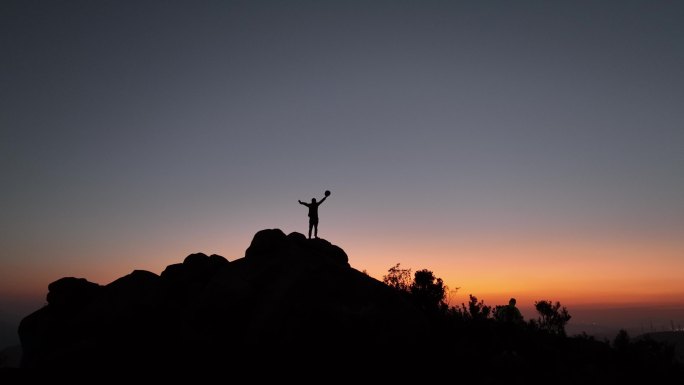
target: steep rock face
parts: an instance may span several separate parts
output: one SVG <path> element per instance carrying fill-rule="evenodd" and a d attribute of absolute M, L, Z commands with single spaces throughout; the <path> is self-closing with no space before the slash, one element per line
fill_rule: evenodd
<path fill-rule="evenodd" d="M 285 234 L 276 228 L 257 232 L 243 258 L 230 262 L 218 255 L 191 254 L 181 263 L 168 266 L 160 276 L 150 272 L 137 270 L 105 286 L 74 278 L 63 278 L 49 285 L 48 305 L 26 317 L 20 325 L 19 332 L 24 352 L 22 367 L 79 367 L 85 365 L 104 368 L 182 365 L 204 365 L 236 357 L 258 356 L 267 351 L 271 354 L 312 356 L 351 349 L 362 350 L 395 344 L 399 335 L 402 345 L 420 341 L 428 334 L 427 325 L 421 313 L 382 283 L 350 267 L 346 253 L 340 248 L 322 239 L 307 239 L 300 233 Z"/>

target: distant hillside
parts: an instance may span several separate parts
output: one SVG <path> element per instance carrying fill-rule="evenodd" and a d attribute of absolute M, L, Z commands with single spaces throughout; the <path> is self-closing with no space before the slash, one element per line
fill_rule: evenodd
<path fill-rule="evenodd" d="M 17 332 L 17 330 L 21 317 L 14 315 L 0 312 L 0 349 L 10 346 L 17 345 L 19 342 L 19 338 Z"/>
<path fill-rule="evenodd" d="M 663 342 L 672 345 L 675 349 L 675 353 L 677 358 L 680 362 L 684 363 L 684 331 L 664 331 L 662 332 L 656 332 L 646 333 L 638 337 L 638 339 L 651 339 L 659 342 Z"/>

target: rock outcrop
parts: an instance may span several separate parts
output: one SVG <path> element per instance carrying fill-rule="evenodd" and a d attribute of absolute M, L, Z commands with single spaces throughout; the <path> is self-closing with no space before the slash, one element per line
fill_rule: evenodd
<path fill-rule="evenodd" d="M 168 266 L 159 276 L 150 272 L 137 270 L 104 286 L 78 278 L 63 278 L 49 285 L 48 304 L 25 318 L 18 329 L 23 349 L 22 367 L 81 367 L 114 368 L 183 365 L 203 365 L 213 362 L 224 362 L 235 357 L 257 357 L 266 354 L 292 358 L 350 351 L 365 352 L 371 348 L 422 342 L 429 331 L 421 313 L 384 284 L 350 267 L 346 253 L 340 248 L 323 239 L 307 239 L 300 233 L 285 234 L 279 229 L 258 231 L 243 257 L 231 262 L 218 255 L 191 254 L 181 263 Z"/>

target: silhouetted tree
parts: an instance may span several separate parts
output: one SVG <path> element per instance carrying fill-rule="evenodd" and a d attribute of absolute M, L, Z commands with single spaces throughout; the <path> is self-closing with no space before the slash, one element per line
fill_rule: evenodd
<path fill-rule="evenodd" d="M 464 367 L 476 366 L 486 362 L 493 365 L 492 376 L 487 378 L 487 383 L 526 383 L 527 375 L 531 379 L 537 376 L 551 377 L 561 373 L 567 377 L 567 383 L 586 383 L 586 379 L 597 380 L 589 383 L 612 383 L 603 381 L 613 378 L 630 380 L 639 375 L 649 379 L 656 372 L 655 383 L 662 379 L 682 378 L 683 370 L 676 362 L 673 347 L 643 338 L 630 339 L 626 332 L 621 331 L 611 346 L 608 340 L 601 342 L 586 334 L 569 338 L 565 331 L 566 324 L 572 318 L 567 309 L 558 302 L 543 300 L 534 303 L 539 317 L 526 322 L 515 305 L 515 301 L 512 297 L 508 305 L 493 307 L 471 294 L 468 302 L 451 308 L 446 301 L 448 290 L 443 281 L 430 270 L 417 270 L 412 277 L 410 269 L 403 269 L 396 263 L 383 278 L 383 282 L 394 289 L 408 301 L 413 302 L 425 315 L 431 332 L 441 337 L 434 347 L 443 343 L 459 345 L 460 349 L 452 354 L 451 360 L 463 363 Z M 513 378 L 507 374 L 512 367 L 519 368 L 520 376 Z"/>
<path fill-rule="evenodd" d="M 463 318 L 467 320 L 485 320 L 489 318 L 491 314 L 491 306 L 484 305 L 484 300 L 478 301 L 477 297 L 476 297 L 471 294 L 469 296 L 469 301 L 468 305 L 462 303 L 460 312 Z"/>
<path fill-rule="evenodd" d="M 410 287 L 410 292 L 413 296 L 413 298 L 418 307 L 425 311 L 444 311 L 447 309 L 447 305 L 445 301 L 447 288 L 443 283 L 443 280 L 434 276 L 433 272 L 426 269 L 415 271 L 414 280 Z"/>
<path fill-rule="evenodd" d="M 536 321 L 532 320 L 531 323 L 541 329 L 554 334 L 565 336 L 565 325 L 571 318 L 571 316 L 565 307 L 561 307 L 560 301 L 554 304 L 550 301 L 543 300 L 541 301 L 535 302 L 535 307 L 540 316 Z"/>
<path fill-rule="evenodd" d="M 625 329 L 620 329 L 613 342 L 613 347 L 618 350 L 626 350 L 628 347 L 630 343 L 630 337 Z"/>
<path fill-rule="evenodd" d="M 391 287 L 400 291 L 406 292 L 410 292 L 411 282 L 411 269 L 400 269 L 400 263 L 397 263 L 395 266 L 388 269 L 388 274 L 383 276 L 383 283 Z"/>

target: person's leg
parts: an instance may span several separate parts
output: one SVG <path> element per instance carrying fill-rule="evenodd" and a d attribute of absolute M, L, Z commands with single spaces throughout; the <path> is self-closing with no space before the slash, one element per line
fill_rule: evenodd
<path fill-rule="evenodd" d="M 314 237 L 317 238 L 318 238 L 317 233 L 318 223 L 317 221 L 314 225 Z"/>
<path fill-rule="evenodd" d="M 311 235 L 313 224 L 314 223 L 310 221 L 309 224 L 308 234 L 308 238 L 311 239 Z"/>

